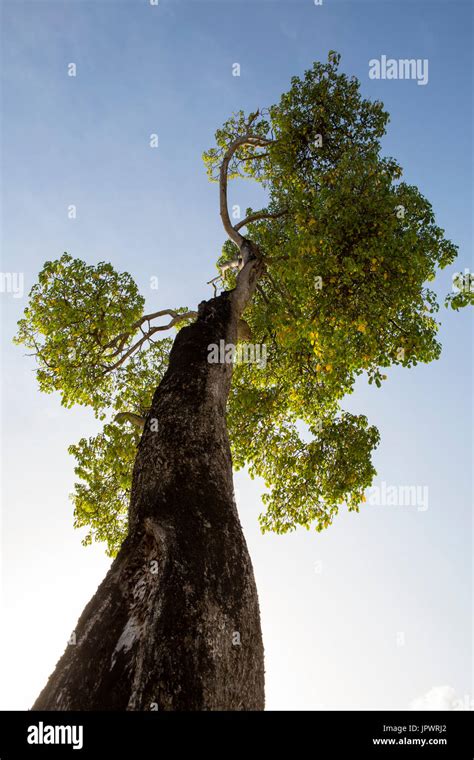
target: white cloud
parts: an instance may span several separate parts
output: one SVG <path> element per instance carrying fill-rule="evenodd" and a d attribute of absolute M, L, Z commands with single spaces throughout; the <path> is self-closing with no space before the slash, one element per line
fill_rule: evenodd
<path fill-rule="evenodd" d="M 410 709 L 415 710 L 472 710 L 474 700 L 467 695 L 461 698 L 458 697 L 454 688 L 445 685 L 443 686 L 435 686 L 422 696 L 417 698 L 410 703 Z"/>

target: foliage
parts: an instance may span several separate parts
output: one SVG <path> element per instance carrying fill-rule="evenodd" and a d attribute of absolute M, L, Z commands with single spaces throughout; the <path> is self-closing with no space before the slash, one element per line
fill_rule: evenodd
<path fill-rule="evenodd" d="M 268 190 L 268 211 L 276 216 L 249 224 L 247 236 L 260 246 L 267 268 L 245 317 L 253 332 L 253 341 L 267 344 L 269 357 L 265 373 L 254 365 L 237 366 L 230 401 L 229 425 L 236 465 L 248 464 L 252 474 L 263 476 L 270 490 L 264 498 L 268 510 L 261 518 L 262 528 L 281 532 L 314 522 L 318 530 L 328 525 L 343 500 L 352 509 L 357 509 L 375 472 L 370 462 L 371 451 L 378 442 L 378 433 L 364 418 L 340 413 L 340 399 L 352 391 L 356 377 L 365 372 L 378 387 L 386 379 L 385 368 L 397 364 L 407 367 L 439 358 L 435 295 L 426 284 L 456 257 L 456 250 L 436 224 L 431 206 L 416 188 L 401 181 L 402 169 L 394 159 L 381 157 L 379 144 L 389 118 L 380 103 L 362 99 L 357 80 L 338 73 L 339 56 L 331 53 L 327 64 L 316 63 L 303 79 L 293 78 L 290 91 L 255 124 L 259 135 L 274 142 L 264 147 L 250 149 L 253 159 L 238 150 L 232 162 L 234 176 L 252 176 Z M 233 139 L 245 131 L 247 120 L 240 113 L 216 134 L 218 148 L 204 154 L 210 178 L 216 178 L 216 167 Z M 310 444 L 303 443 L 294 421 L 303 420 L 315 438 Z M 233 256 L 232 243 L 225 243 L 219 265 Z M 226 270 L 224 280 L 231 287 L 235 274 Z"/>
<path fill-rule="evenodd" d="M 430 204 L 415 187 L 401 181 L 402 170 L 396 160 L 382 156 L 380 143 L 389 119 L 381 103 L 362 99 L 358 81 L 339 72 L 339 55 L 330 52 L 327 64 L 315 63 L 302 79 L 295 77 L 278 104 L 248 117 L 242 112 L 233 115 L 216 134 L 216 145 L 203 154 L 209 177 L 217 181 L 223 159 L 235 141 L 251 132 L 252 142 L 239 144 L 229 163 L 228 179 L 243 177 L 261 183 L 269 198 L 264 214 L 248 222 L 246 236 L 257 244 L 265 262 L 265 271 L 244 317 L 252 330 L 252 342 L 265 344 L 269 352 L 265 370 L 255 364 L 236 364 L 229 402 L 228 421 L 235 467 L 249 466 L 250 474 L 263 477 L 268 490 L 263 498 L 268 511 L 260 518 L 262 529 L 285 533 L 299 525 L 327 528 L 342 503 L 357 511 L 375 473 L 370 457 L 380 437 L 364 416 L 343 412 L 340 402 L 363 372 L 378 387 L 386 378 L 385 369 L 395 364 L 410 367 L 439 357 L 437 301 L 427 283 L 455 259 L 456 249 L 436 224 Z M 116 334 L 128 334 L 121 351 L 126 353 L 143 310 L 143 301 L 129 275 L 115 273 L 109 264 L 91 267 L 67 256 L 45 265 L 19 328 L 18 340 L 36 351 L 40 389 L 61 391 L 64 404 L 90 404 L 100 416 L 106 408 L 145 408 L 165 366 L 169 345 L 162 341 L 115 370 Z M 77 476 L 86 482 L 75 487 L 76 524 L 90 526 L 88 539 L 106 540 L 113 554 L 125 529 L 124 515 L 138 433 L 109 422 L 101 435 L 70 448 L 78 460 Z M 236 258 L 234 243 L 226 241 L 217 267 Z M 235 285 L 235 269 L 222 271 L 223 287 Z"/>
<path fill-rule="evenodd" d="M 103 426 L 103 431 L 96 436 L 88 439 L 83 438 L 75 445 L 71 445 L 68 450 L 78 461 L 74 471 L 78 478 L 72 498 L 74 505 L 74 526 L 78 528 L 87 527 L 88 531 L 82 542 L 86 546 L 94 540 L 106 542 L 108 555 L 115 556 L 126 533 L 128 504 L 131 486 L 131 475 L 139 438 L 138 430 L 112 422 Z"/>
<path fill-rule="evenodd" d="M 45 263 L 29 295 L 29 303 L 19 324 L 16 340 L 34 351 L 38 363 L 37 378 L 40 390 L 47 393 L 59 390 L 63 406 L 70 407 L 74 404 L 90 405 L 98 412 L 110 405 L 113 394 L 113 375 L 106 370 L 114 361 L 113 351 L 108 345 L 119 334 L 130 329 L 143 311 L 144 300 L 131 276 L 127 273 L 117 274 L 111 264 L 101 262 L 95 267 L 64 253 L 60 259 Z"/>
<path fill-rule="evenodd" d="M 115 557 L 126 534 L 128 506 L 131 488 L 133 466 L 140 437 L 139 430 L 125 422 L 120 423 L 114 420 L 104 425 L 103 430 L 97 436 L 87 439 L 83 438 L 75 445 L 71 445 L 68 450 L 76 459 L 75 473 L 79 480 L 71 497 L 74 505 L 74 526 L 78 528 L 88 527 L 88 532 L 83 540 L 85 546 L 93 541 L 106 541 L 108 554 Z M 146 352 L 141 352 L 131 357 L 125 367 L 116 371 L 114 379 L 115 393 L 111 407 L 116 412 L 123 410 L 144 416 L 151 405 L 154 390 L 163 377 L 172 343 L 169 337 L 150 345 Z"/>
<path fill-rule="evenodd" d="M 93 539 L 106 542 L 109 555 L 116 554 L 125 535 L 133 464 L 139 439 L 138 430 L 114 419 L 116 413 L 125 411 L 143 415 L 150 406 L 154 390 L 164 375 L 172 342 L 171 338 L 150 341 L 145 350 L 136 351 L 122 364 L 115 366 L 132 344 L 143 313 L 144 300 L 130 274 L 118 274 L 111 265 L 103 262 L 93 266 L 64 253 L 59 260 L 46 262 L 29 296 L 29 303 L 19 324 L 15 341 L 33 350 L 37 363 L 36 375 L 40 389 L 48 393 L 59 391 L 63 405 L 69 407 L 75 404 L 91 406 L 99 419 L 110 418 L 99 434 L 69 447 L 69 451 L 76 459 L 75 473 L 79 480 L 72 495 L 75 526 L 90 528 L 82 543 L 89 544 Z M 125 336 L 117 344 L 116 336 Z"/>

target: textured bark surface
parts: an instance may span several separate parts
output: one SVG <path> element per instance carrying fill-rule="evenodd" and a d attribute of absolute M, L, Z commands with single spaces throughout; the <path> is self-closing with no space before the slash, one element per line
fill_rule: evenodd
<path fill-rule="evenodd" d="M 145 425 L 135 465 L 130 508 L 130 532 L 108 574 L 85 609 L 75 629 L 76 643 L 69 645 L 32 709 L 40 710 L 261 710 L 264 706 L 264 665 L 258 601 L 253 572 L 234 501 L 231 458 L 225 420 L 226 402 L 231 380 L 231 365 L 207 363 L 208 346 L 221 340 L 236 343 L 238 318 L 255 282 L 255 264 L 249 263 L 242 270 L 236 290 L 201 304 L 196 322 L 178 332 L 171 354 L 168 371 L 157 389 Z"/>

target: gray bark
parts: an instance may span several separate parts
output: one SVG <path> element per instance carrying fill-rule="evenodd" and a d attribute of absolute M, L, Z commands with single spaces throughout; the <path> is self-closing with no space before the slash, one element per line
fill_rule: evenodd
<path fill-rule="evenodd" d="M 179 331 L 170 355 L 169 369 L 156 391 L 145 425 L 135 463 L 130 508 L 129 534 L 106 577 L 83 612 L 75 629 L 76 643 L 69 645 L 32 709 L 39 710 L 261 710 L 264 706 L 264 666 L 258 600 L 252 567 L 237 512 L 233 491 L 232 466 L 225 416 L 232 368 L 229 364 L 208 364 L 208 346 L 223 339 L 228 343 L 236 343 L 238 321 L 258 279 L 259 262 L 251 258 L 239 274 L 236 288 L 200 305 L 197 321 Z"/>

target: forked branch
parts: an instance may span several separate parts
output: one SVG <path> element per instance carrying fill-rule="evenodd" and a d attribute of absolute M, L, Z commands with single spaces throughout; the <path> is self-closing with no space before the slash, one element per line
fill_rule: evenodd
<path fill-rule="evenodd" d="M 106 359 L 112 359 L 118 357 L 116 361 L 111 364 L 101 364 L 105 374 L 115 370 L 120 366 L 148 340 L 157 332 L 169 330 L 183 320 L 195 318 L 198 316 L 196 311 L 189 311 L 182 313 L 169 309 L 165 309 L 151 314 L 145 315 L 135 322 L 127 332 L 122 333 L 107 344 L 106 348 L 111 348 L 115 349 L 112 353 L 107 355 Z M 167 324 L 151 326 L 150 321 L 165 314 L 172 317 Z M 128 340 L 132 337 L 137 330 L 141 330 L 142 336 L 126 350 L 124 350 Z M 148 322 L 148 331 L 143 330 L 143 325 Z"/>

